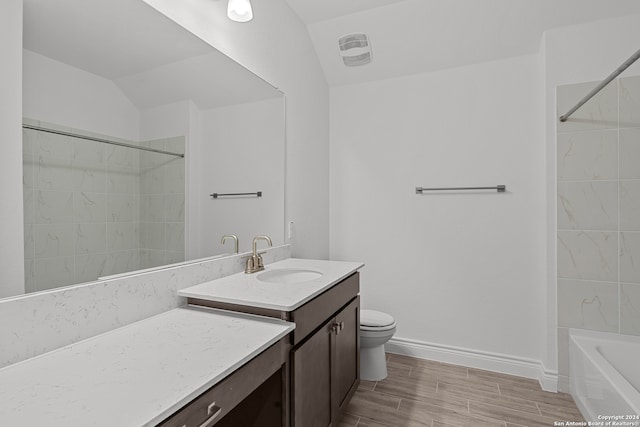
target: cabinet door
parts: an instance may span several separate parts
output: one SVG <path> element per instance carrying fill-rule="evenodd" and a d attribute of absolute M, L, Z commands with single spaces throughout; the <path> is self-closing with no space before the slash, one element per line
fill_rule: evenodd
<path fill-rule="evenodd" d="M 332 343 L 333 335 L 331 331 L 333 319 L 326 323 L 316 332 L 308 338 L 305 342 L 292 352 L 291 362 L 293 367 L 293 391 L 292 395 L 293 425 L 297 427 L 328 427 L 331 423 L 331 369 Z"/>
<path fill-rule="evenodd" d="M 359 304 L 360 298 L 357 297 L 336 315 L 335 322 L 338 328 L 335 334 L 332 387 L 332 401 L 333 419 L 337 418 L 337 411 L 342 412 L 348 404 L 351 396 L 355 391 L 359 383 L 359 363 L 360 359 L 359 354 L 360 347 L 359 326 Z"/>

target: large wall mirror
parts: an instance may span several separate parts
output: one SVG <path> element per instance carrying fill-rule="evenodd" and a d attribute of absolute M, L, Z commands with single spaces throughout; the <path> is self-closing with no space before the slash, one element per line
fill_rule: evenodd
<path fill-rule="evenodd" d="M 268 234 L 276 245 L 284 243 L 284 162 L 285 154 L 284 94 L 140 0 L 24 0 L 23 85 L 23 139 L 25 254 L 25 292 L 34 292 L 96 280 L 102 277 L 235 252 L 233 241 L 220 242 L 224 234 L 238 235 L 240 252 L 248 251 L 254 235 Z"/>

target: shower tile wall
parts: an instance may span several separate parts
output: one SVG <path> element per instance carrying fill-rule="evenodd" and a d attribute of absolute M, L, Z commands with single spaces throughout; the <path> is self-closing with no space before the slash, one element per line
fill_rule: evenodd
<path fill-rule="evenodd" d="M 94 280 L 99 277 L 147 267 L 146 251 L 148 236 L 141 236 L 141 207 L 142 193 L 143 159 L 137 150 L 31 130 L 23 130 L 24 209 L 25 237 L 25 286 L 27 293 Z M 41 124 L 47 127 L 71 131 L 51 124 Z M 184 178 L 182 178 L 182 203 L 184 207 Z M 181 259 L 176 253 L 172 253 L 170 259 Z"/>
<path fill-rule="evenodd" d="M 560 389 L 566 391 L 568 384 L 568 328 L 576 328 L 627 334 L 640 335 L 640 75 L 614 81 L 580 109 L 565 123 L 558 122 L 557 135 L 557 220 L 558 336 Z M 565 112 L 594 87 L 598 82 L 561 86 L 557 88 L 557 113 Z"/>
<path fill-rule="evenodd" d="M 146 268 L 184 261 L 185 257 L 185 163 L 183 158 L 142 151 L 140 155 L 140 184 L 141 218 L 140 229 L 140 268 Z M 152 148 L 166 151 L 184 153 L 185 149 L 184 137 L 175 137 L 145 142 L 145 146 Z"/>

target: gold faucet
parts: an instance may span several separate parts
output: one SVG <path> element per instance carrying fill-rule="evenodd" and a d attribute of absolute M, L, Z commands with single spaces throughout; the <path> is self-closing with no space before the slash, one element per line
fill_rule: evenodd
<path fill-rule="evenodd" d="M 260 235 L 262 236 L 256 236 L 253 240 L 253 251 L 252 255 L 247 260 L 245 272 L 247 274 L 249 274 L 264 270 L 263 260 L 261 256 L 262 253 L 257 253 L 257 240 L 266 240 L 269 246 L 272 246 L 272 240 L 267 236 Z"/>
<path fill-rule="evenodd" d="M 239 252 L 239 243 L 238 238 L 237 236 L 232 234 L 233 235 L 223 235 L 221 240 L 221 244 L 224 245 L 226 239 L 229 238 L 233 239 L 235 242 L 235 253 L 238 254 Z"/>

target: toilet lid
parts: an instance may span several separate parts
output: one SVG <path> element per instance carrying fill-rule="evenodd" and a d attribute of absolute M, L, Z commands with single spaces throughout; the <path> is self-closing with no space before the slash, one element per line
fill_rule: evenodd
<path fill-rule="evenodd" d="M 384 327 L 389 326 L 394 324 L 394 318 L 388 314 L 383 312 L 372 310 L 360 310 L 360 324 L 364 326 L 373 327 Z"/>

